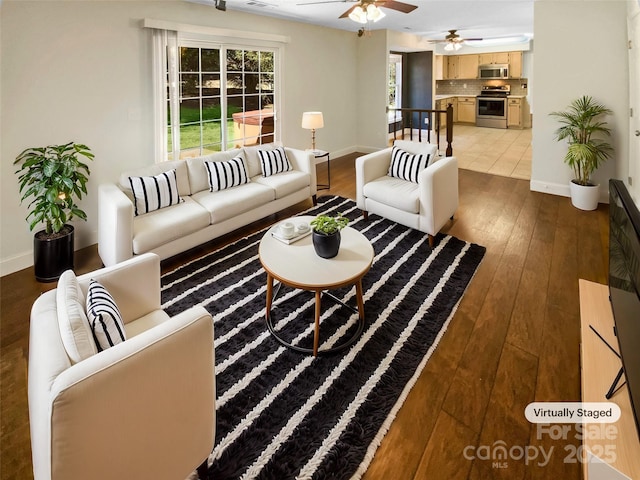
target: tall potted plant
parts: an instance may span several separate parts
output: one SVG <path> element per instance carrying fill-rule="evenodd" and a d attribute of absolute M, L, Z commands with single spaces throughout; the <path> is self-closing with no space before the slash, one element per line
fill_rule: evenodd
<path fill-rule="evenodd" d="M 593 210 L 597 208 L 599 193 L 599 185 L 592 183 L 591 176 L 598 167 L 612 155 L 613 147 L 603 139 L 612 135 L 606 121 L 600 120 L 601 116 L 611 114 L 611 110 L 593 100 L 591 96 L 582 96 L 571 103 L 566 111 L 552 112 L 551 115 L 558 118 L 561 125 L 555 132 L 557 141 L 568 140 L 568 150 L 563 161 L 573 169 L 575 178 L 570 182 L 570 187 L 572 204 L 577 208 L 585 210 Z"/>
<path fill-rule="evenodd" d="M 74 227 L 66 223 L 75 217 L 86 220 L 86 213 L 75 203 L 87 192 L 86 185 L 90 171 L 88 166 L 83 160 L 93 160 L 94 155 L 86 145 L 71 142 L 66 144 L 25 149 L 14 161 L 14 165 L 19 164 L 20 168 L 14 172 L 18 175 L 21 203 L 30 198 L 29 212 L 26 218 L 32 231 L 37 226 L 43 225 L 44 229 L 37 232 L 34 236 L 34 268 L 36 279 L 45 282 L 57 280 L 64 271 L 74 267 Z"/>

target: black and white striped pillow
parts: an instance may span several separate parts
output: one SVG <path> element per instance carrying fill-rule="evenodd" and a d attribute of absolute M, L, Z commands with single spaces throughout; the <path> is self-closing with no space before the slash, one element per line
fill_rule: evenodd
<path fill-rule="evenodd" d="M 392 153 L 391 162 L 388 173 L 388 176 L 394 177 L 409 181 L 414 183 L 418 183 L 418 174 L 427 167 L 431 154 L 411 154 L 395 146 L 392 149 Z"/>
<path fill-rule="evenodd" d="M 115 301 L 109 292 L 97 281 L 91 278 L 88 290 L 86 300 L 87 319 L 88 319 L 97 349 L 101 351 L 120 343 L 126 340 L 123 320 Z"/>
<path fill-rule="evenodd" d="M 134 196 L 135 212 L 136 216 L 177 204 L 183 201 L 178 194 L 176 170 L 173 169 L 154 176 L 142 177 L 129 177 L 129 182 Z"/>
<path fill-rule="evenodd" d="M 204 161 L 207 170 L 210 189 L 211 193 L 217 191 L 248 183 L 250 182 L 243 157 L 236 157 L 228 161 Z"/>
<path fill-rule="evenodd" d="M 286 155 L 284 147 L 280 147 L 272 150 L 258 150 L 263 177 L 267 177 L 279 173 L 293 170 L 293 169 Z"/>

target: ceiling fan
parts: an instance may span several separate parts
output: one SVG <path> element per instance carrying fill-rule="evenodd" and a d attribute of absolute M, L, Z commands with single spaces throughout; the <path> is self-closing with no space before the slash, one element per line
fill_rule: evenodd
<path fill-rule="evenodd" d="M 446 43 L 444 49 L 448 51 L 455 50 L 459 50 L 465 41 L 475 41 L 484 40 L 481 38 L 463 38 L 458 34 L 456 28 L 448 31 L 449 32 L 444 39 L 440 40 L 431 40 L 428 42 L 435 43 Z"/>
<path fill-rule="evenodd" d="M 356 3 L 338 18 L 344 18 L 348 17 L 360 23 L 365 23 L 369 20 L 376 21 L 383 17 L 384 13 L 380 11 L 380 7 L 398 11 L 404 13 L 409 13 L 418 8 L 417 6 L 394 0 L 321 0 L 321 1 L 302 3 L 297 5 L 327 4 L 328 3 Z"/>

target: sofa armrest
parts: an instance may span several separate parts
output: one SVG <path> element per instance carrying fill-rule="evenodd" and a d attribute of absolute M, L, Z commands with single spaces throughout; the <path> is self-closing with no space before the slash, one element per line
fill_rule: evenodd
<path fill-rule="evenodd" d="M 311 181 L 310 185 L 311 189 L 311 194 L 314 195 L 317 193 L 317 177 L 315 165 L 315 158 L 312 153 L 308 151 L 285 147 L 287 157 L 291 163 L 294 170 L 302 171 L 308 173 L 310 176 Z"/>
<path fill-rule="evenodd" d="M 90 279 L 94 279 L 100 282 L 109 292 L 113 297 L 121 313 L 125 323 L 142 317 L 156 310 L 161 309 L 161 286 L 160 277 L 161 273 L 159 256 L 152 253 L 142 254 L 120 263 L 79 276 L 78 280 L 86 296 L 86 294 Z"/>
<path fill-rule="evenodd" d="M 378 178 L 386 176 L 391 162 L 391 154 L 392 148 L 391 147 L 365 155 L 357 158 L 355 163 L 356 177 L 356 199 L 358 208 L 365 210 L 365 200 L 363 192 L 364 185 Z"/>
<path fill-rule="evenodd" d="M 458 205 L 458 165 L 456 157 L 445 157 L 435 162 L 427 168 L 420 172 L 418 179 L 420 187 L 420 216 L 425 219 L 427 225 L 422 225 L 431 235 L 435 235 L 447 222 L 457 209 Z"/>
<path fill-rule="evenodd" d="M 68 368 L 53 381 L 49 395 L 52 435 L 50 457 L 54 463 L 51 470 L 60 474 L 54 478 L 85 478 L 88 466 L 94 472 L 108 472 L 108 478 L 184 478 L 209 455 L 215 441 L 215 383 L 212 317 L 201 307 L 194 308 L 166 322 Z"/>
<path fill-rule="evenodd" d="M 109 266 L 133 257 L 133 227 L 134 207 L 132 202 L 122 190 L 116 184 L 101 184 L 98 190 L 98 253 L 104 265 Z"/>

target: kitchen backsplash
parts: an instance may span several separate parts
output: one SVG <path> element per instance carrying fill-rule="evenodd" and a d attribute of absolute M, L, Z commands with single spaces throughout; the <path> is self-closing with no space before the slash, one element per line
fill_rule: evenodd
<path fill-rule="evenodd" d="M 465 80 L 437 80 L 435 95 L 478 95 L 481 91 L 483 85 L 511 85 L 511 95 L 527 95 L 528 91 L 527 87 L 528 83 L 528 79 L 523 79 L 503 80 L 481 80 L 477 79 Z"/>

